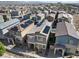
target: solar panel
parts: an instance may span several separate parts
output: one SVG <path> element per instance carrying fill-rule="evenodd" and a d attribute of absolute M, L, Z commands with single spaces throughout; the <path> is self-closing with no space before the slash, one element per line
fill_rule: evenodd
<path fill-rule="evenodd" d="M 21 24 L 22 29 L 23 28 L 26 28 L 25 24 Z"/>
<path fill-rule="evenodd" d="M 11 30 L 16 31 L 18 31 L 18 28 L 17 27 L 13 27 L 12 29 L 11 27 Z"/>
<path fill-rule="evenodd" d="M 31 13 L 30 13 L 26 15 L 31 15 Z"/>
<path fill-rule="evenodd" d="M 24 15 L 23 18 L 24 20 L 29 19 L 29 15 Z"/>
<path fill-rule="evenodd" d="M 37 27 L 43 25 L 41 24 L 45 21 L 43 19 L 41 22 L 37 23 Z"/>
<path fill-rule="evenodd" d="M 43 31 L 43 33 L 48 34 L 50 27 L 48 26 L 46 26 Z"/>
<path fill-rule="evenodd" d="M 35 22 L 36 18 L 37 17 L 32 17 L 32 21 L 33 19 Z"/>
<path fill-rule="evenodd" d="M 37 15 L 37 20 L 40 20 L 42 18 L 38 16 Z"/>
<path fill-rule="evenodd" d="M 34 22 L 30 20 L 29 20 L 25 23 L 29 23 L 30 24 Z"/>
<path fill-rule="evenodd" d="M 33 23 L 33 21 L 29 20 L 23 24 L 21 24 L 21 27 L 25 28 L 29 26 L 29 25 Z"/>

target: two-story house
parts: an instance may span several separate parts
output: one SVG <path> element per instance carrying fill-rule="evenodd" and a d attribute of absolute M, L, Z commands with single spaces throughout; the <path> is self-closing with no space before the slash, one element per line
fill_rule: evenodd
<path fill-rule="evenodd" d="M 72 25 L 73 24 L 71 24 L 67 22 L 64 21 L 57 23 L 56 33 L 55 37 L 56 35 L 55 48 L 62 49 L 62 52 L 64 49 L 63 55 L 66 51 L 66 53 L 75 54 L 79 45 L 79 37 L 76 32 L 76 31 Z M 56 50 L 55 49 L 55 51 L 56 51 Z"/>
<path fill-rule="evenodd" d="M 14 44 L 14 42 L 13 40 L 15 40 L 13 38 L 15 37 L 11 36 L 10 31 L 10 29 L 14 27 L 19 25 L 20 21 L 17 19 L 12 19 L 6 22 L 1 23 L 0 26 L 0 39 L 2 39 L 2 41 L 7 41 L 5 42 L 10 43 L 11 40 Z M 12 32 L 11 31 L 11 33 L 12 33 Z"/>
<path fill-rule="evenodd" d="M 48 39 L 50 32 L 52 22 L 48 22 L 46 19 L 42 24 L 42 25 L 38 27 L 36 25 L 32 30 L 32 31 L 27 34 L 28 46 L 29 47 L 32 49 L 38 49 L 38 51 L 42 49 L 42 52 L 44 49 L 44 53 L 47 47 Z"/>

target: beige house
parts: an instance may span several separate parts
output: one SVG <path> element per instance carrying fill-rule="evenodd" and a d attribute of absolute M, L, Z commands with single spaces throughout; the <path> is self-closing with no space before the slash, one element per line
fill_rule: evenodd
<path fill-rule="evenodd" d="M 11 32 L 14 37 L 15 35 L 15 40 L 17 44 L 20 43 L 20 44 L 24 44 L 25 43 L 26 45 L 26 42 L 23 42 L 26 40 L 27 42 L 27 33 L 31 31 L 34 26 L 34 25 L 33 21 L 32 21 L 28 19 L 27 21 L 21 22 L 17 27 L 16 25 L 13 29 L 12 27 L 10 31 Z M 25 39 L 25 40 L 24 41 L 24 39 Z"/>
<path fill-rule="evenodd" d="M 34 27 L 32 30 L 32 31 L 27 34 L 28 46 L 30 48 L 35 50 L 35 49 L 38 49 L 39 52 L 41 50 L 42 52 L 45 52 L 46 48 L 47 48 L 48 38 L 50 33 L 51 26 L 52 22 L 48 22 L 47 20 L 43 22 L 43 24 L 40 27 Z M 36 51 L 37 51 L 37 50 Z M 44 50 L 44 51 L 43 51 Z"/>

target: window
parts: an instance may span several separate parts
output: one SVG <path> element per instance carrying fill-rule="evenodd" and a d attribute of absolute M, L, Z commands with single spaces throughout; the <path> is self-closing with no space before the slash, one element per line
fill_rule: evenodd
<path fill-rule="evenodd" d="M 30 42 L 34 42 L 35 40 L 35 36 L 32 36 L 28 35 L 28 41 Z"/>
<path fill-rule="evenodd" d="M 69 40 L 67 36 L 60 36 L 56 38 L 56 43 L 63 44 L 68 44 L 68 43 Z"/>
<path fill-rule="evenodd" d="M 38 41 L 41 42 L 43 42 L 43 38 L 42 37 L 38 37 Z"/>
<path fill-rule="evenodd" d="M 20 42 L 20 39 L 18 38 L 16 38 L 16 42 Z"/>
<path fill-rule="evenodd" d="M 74 43 L 73 40 L 70 39 L 69 43 L 72 44 Z"/>
<path fill-rule="evenodd" d="M 73 38 L 74 37 L 69 37 L 69 44 L 73 45 L 77 45 L 78 43 L 77 39 Z"/>
<path fill-rule="evenodd" d="M 43 43 L 46 43 L 46 38 L 44 37 L 38 36 L 37 38 L 37 42 L 45 44 Z"/>
<path fill-rule="evenodd" d="M 45 44 L 44 46 L 43 44 L 43 48 L 46 48 Z"/>

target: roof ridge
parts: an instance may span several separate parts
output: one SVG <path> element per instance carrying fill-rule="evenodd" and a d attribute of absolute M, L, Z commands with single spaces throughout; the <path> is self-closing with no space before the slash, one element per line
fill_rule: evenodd
<path fill-rule="evenodd" d="M 67 30 L 66 23 L 68 23 L 64 21 L 65 28 L 68 36 L 69 35 L 68 32 L 68 28 Z"/>

